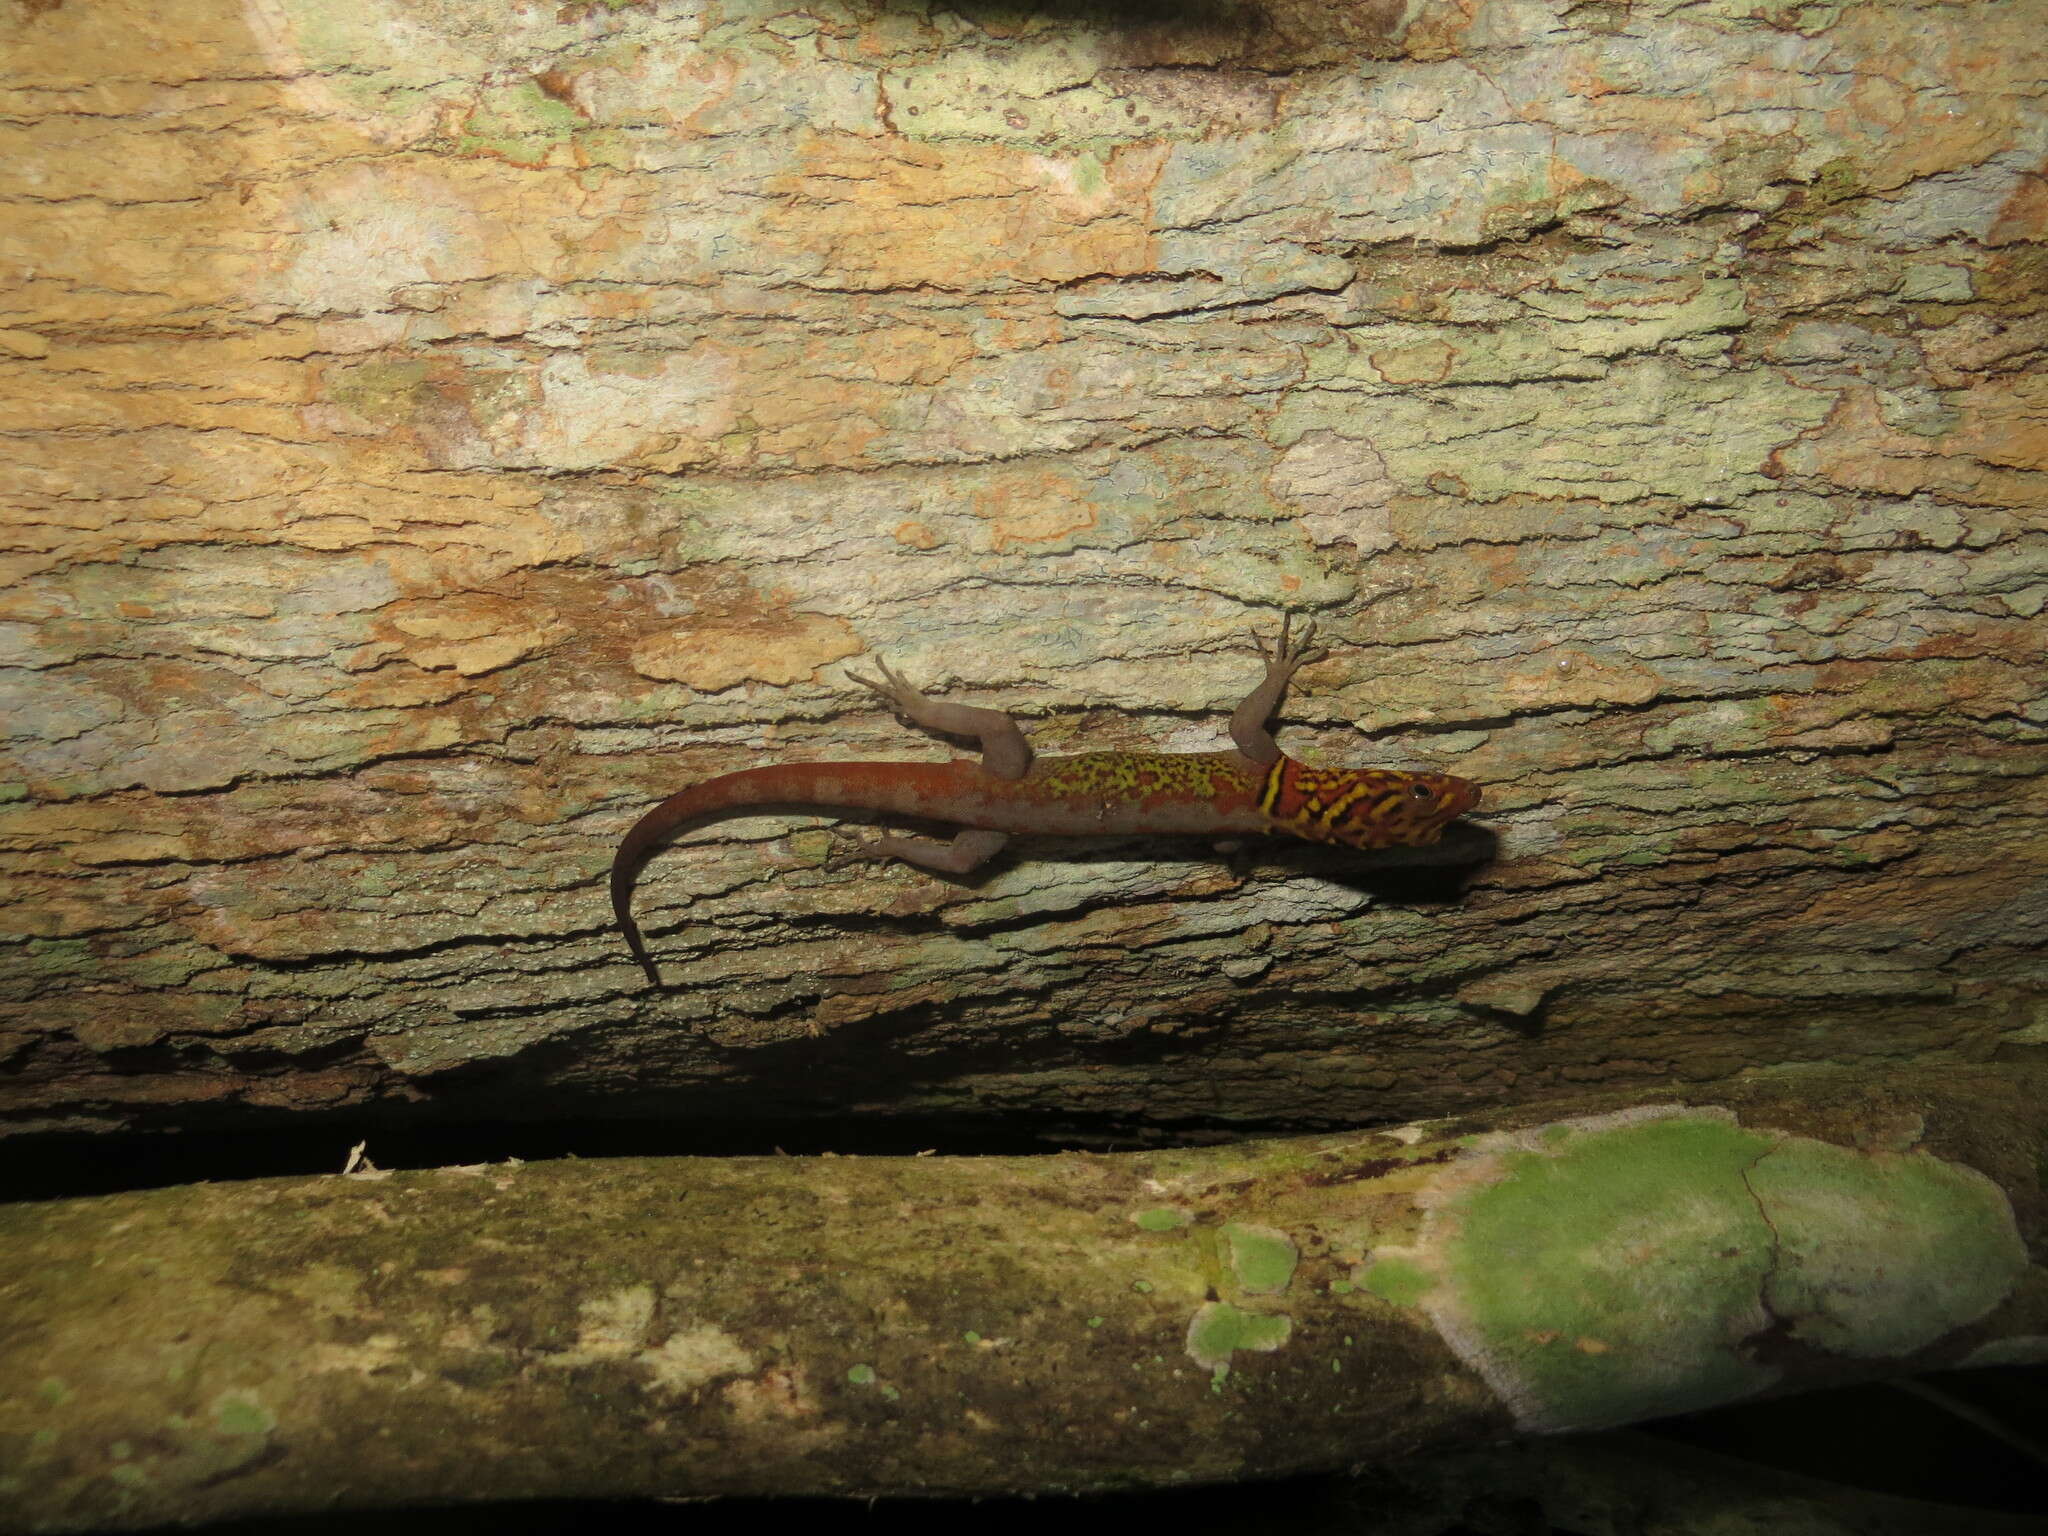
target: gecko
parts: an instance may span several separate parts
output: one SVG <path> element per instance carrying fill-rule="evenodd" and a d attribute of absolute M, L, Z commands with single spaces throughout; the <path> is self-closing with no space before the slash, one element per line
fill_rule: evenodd
<path fill-rule="evenodd" d="M 1106 750 L 1037 758 L 1018 723 L 1004 712 L 928 698 L 877 657 L 878 677 L 848 674 L 916 727 L 977 740 L 982 758 L 941 762 L 812 762 L 754 766 L 710 778 L 661 801 L 639 819 L 620 842 L 611 868 L 610 888 L 617 925 L 653 987 L 661 978 L 630 911 L 635 877 L 656 846 L 686 824 L 712 815 L 823 807 L 948 823 L 961 829 L 951 840 L 884 835 L 828 861 L 828 867 L 889 857 L 948 874 L 968 874 L 999 852 L 1013 835 L 1113 836 L 1275 833 L 1357 849 L 1434 844 L 1450 821 L 1478 807 L 1482 790 L 1470 780 L 1443 773 L 1315 768 L 1284 755 L 1268 727 L 1295 672 L 1326 653 L 1315 645 L 1313 620 L 1296 636 L 1286 615 L 1274 648 L 1253 637 L 1266 666 L 1261 680 L 1236 707 L 1229 725 L 1234 751 L 1182 753 Z"/>

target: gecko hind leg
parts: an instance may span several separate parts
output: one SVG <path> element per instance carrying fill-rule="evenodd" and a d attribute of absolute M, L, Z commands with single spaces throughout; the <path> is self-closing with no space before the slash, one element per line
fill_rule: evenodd
<path fill-rule="evenodd" d="M 875 664 L 881 675 L 878 679 L 850 671 L 848 677 L 877 695 L 915 725 L 941 733 L 975 738 L 981 747 L 984 769 L 996 778 L 1013 781 L 1024 777 L 1030 767 L 1034 753 L 1018 725 L 1010 716 L 1000 711 L 931 699 L 910 684 L 878 657 Z"/>
<path fill-rule="evenodd" d="M 960 832 L 948 841 L 891 835 L 865 841 L 844 853 L 836 854 L 826 861 L 825 868 L 834 869 L 859 862 L 895 858 L 943 873 L 965 875 L 978 867 L 1007 845 L 1009 833 L 971 828 Z"/>
<path fill-rule="evenodd" d="M 1279 760 L 1282 752 L 1267 726 L 1297 669 L 1328 654 L 1325 648 L 1314 645 L 1315 627 L 1313 619 L 1306 621 L 1298 638 L 1292 635 L 1291 615 L 1284 615 L 1276 646 L 1269 652 L 1262 638 L 1254 637 L 1267 666 L 1263 678 L 1235 709 L 1230 722 L 1230 735 L 1240 754 L 1258 765 L 1269 765 Z"/>

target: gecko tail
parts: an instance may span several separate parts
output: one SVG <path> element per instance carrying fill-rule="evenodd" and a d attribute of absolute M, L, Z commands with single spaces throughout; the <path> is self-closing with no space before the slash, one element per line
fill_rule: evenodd
<path fill-rule="evenodd" d="M 610 871 L 610 891 L 615 921 L 631 953 L 645 972 L 650 986 L 659 990 L 664 984 L 630 908 L 639 870 L 659 847 L 688 824 L 715 815 L 768 809 L 778 804 L 831 803 L 831 796 L 821 793 L 819 765 L 759 765 L 699 782 L 657 803 L 635 822 L 618 846 Z"/>
<path fill-rule="evenodd" d="M 719 779 L 696 785 L 655 805 L 635 823 L 619 844 L 611 867 L 609 884 L 614 917 L 632 955 L 645 972 L 650 988 L 661 989 L 662 978 L 647 948 L 642 931 L 632 915 L 631 904 L 638 873 L 657 847 L 686 823 L 708 813 L 728 808 L 727 796 L 706 791 L 722 785 Z"/>
<path fill-rule="evenodd" d="M 919 764 L 826 762 L 754 766 L 704 780 L 656 804 L 635 823 L 620 842 L 611 867 L 610 888 L 615 919 L 628 947 L 655 989 L 664 985 L 630 909 L 638 871 L 662 843 L 691 823 L 716 815 L 804 809 L 849 809 L 944 817 L 953 807 L 946 803 L 964 784 L 979 781 L 983 770 L 970 763 Z"/>
<path fill-rule="evenodd" d="M 646 856 L 645 850 L 631 848 L 631 838 L 618 849 L 611 869 L 610 886 L 613 911 L 617 925 L 629 949 L 646 974 L 650 986 L 659 989 L 662 985 L 660 974 L 647 949 L 643 935 L 631 912 L 631 903 L 636 875 Z"/>
<path fill-rule="evenodd" d="M 644 814 L 620 841 L 611 866 L 609 884 L 614 917 L 628 948 L 645 973 L 650 987 L 660 989 L 664 983 L 648 950 L 643 933 L 632 915 L 631 903 L 639 871 L 657 847 L 686 823 L 708 813 L 725 808 L 724 797 L 704 792 L 721 781 L 713 780 L 665 799 Z"/>
<path fill-rule="evenodd" d="M 644 939 L 637 925 L 628 913 L 620 911 L 615 897 L 615 912 L 618 916 L 620 929 L 631 951 L 645 972 L 650 987 L 659 990 L 663 984 L 660 974 L 645 945 Z"/>

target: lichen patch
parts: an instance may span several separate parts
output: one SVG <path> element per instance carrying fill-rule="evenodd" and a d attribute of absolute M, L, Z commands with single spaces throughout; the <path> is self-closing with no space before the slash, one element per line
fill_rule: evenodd
<path fill-rule="evenodd" d="M 714 1326 L 702 1325 L 677 1331 L 660 1345 L 641 1351 L 634 1359 L 651 1372 L 652 1384 L 659 1391 L 675 1394 L 686 1393 L 718 1377 L 741 1375 L 752 1371 L 756 1364 L 754 1355 L 736 1337 Z"/>
<path fill-rule="evenodd" d="M 1359 1278 L 1376 1296 L 1424 1311 L 1458 1355 L 1490 1384 L 1526 1430 L 1577 1430 L 1634 1421 L 1733 1400 L 1778 1385 L 1788 1369 L 1759 1347 L 1767 1336 L 1785 1335 L 1840 1359 L 1872 1360 L 1911 1355 L 1986 1315 L 2013 1290 L 2028 1262 L 2004 1193 L 1976 1171 L 1920 1153 L 1866 1152 L 1743 1126 L 1725 1109 L 1643 1108 L 1478 1139 L 1420 1195 L 1425 1221 L 1412 1246 L 1379 1248 Z"/>

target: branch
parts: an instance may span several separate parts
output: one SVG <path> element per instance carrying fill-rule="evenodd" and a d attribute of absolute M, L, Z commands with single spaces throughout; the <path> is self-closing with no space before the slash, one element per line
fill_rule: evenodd
<path fill-rule="evenodd" d="M 1710 1102 L 1603 1098 L 1467 1121 L 1203 1149 L 1106 1156 L 562 1161 L 187 1187 L 0 1209 L 0 1526 L 53 1530 L 140 1526 L 270 1512 L 545 1496 L 994 1493 L 1165 1485 L 1331 1468 L 1523 1432 L 1601 1427 L 1846 1379 L 2012 1360 L 2048 1328 L 2048 1285 L 2027 1251 L 2042 1242 L 2042 1196 L 2030 1153 L 2048 1120 L 2048 1071 L 1951 1067 L 1874 1079 L 1808 1075 L 1715 1090 Z"/>

